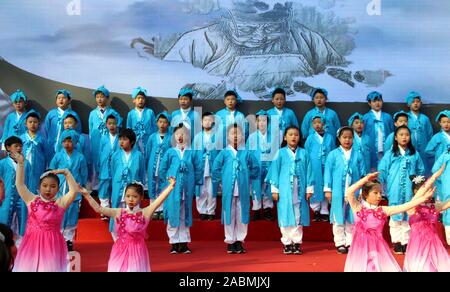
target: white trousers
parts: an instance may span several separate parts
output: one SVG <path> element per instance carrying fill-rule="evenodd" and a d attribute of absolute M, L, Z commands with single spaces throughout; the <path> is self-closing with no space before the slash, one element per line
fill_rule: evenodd
<path fill-rule="evenodd" d="M 303 226 L 297 224 L 300 222 L 300 203 L 298 202 L 292 207 L 294 208 L 295 216 L 295 221 L 297 225 L 298 226 L 280 227 L 280 231 L 282 235 L 281 240 L 281 242 L 285 245 L 296 244 L 300 244 L 302 243 L 303 233 Z"/>
<path fill-rule="evenodd" d="M 76 226 L 74 227 L 65 227 L 67 228 L 63 230 L 63 235 L 65 240 L 68 241 L 73 241 L 77 227 Z"/>
<path fill-rule="evenodd" d="M 327 215 L 329 215 L 328 205 L 328 201 L 325 199 L 324 201 L 318 202 L 311 202 L 310 205 L 311 208 L 314 212 L 319 211 L 320 211 L 320 214 Z"/>
<path fill-rule="evenodd" d="M 352 242 L 352 237 L 353 229 L 354 225 L 346 222 L 346 223 L 342 225 L 338 224 L 333 224 L 333 233 L 335 245 L 336 247 L 343 246 L 350 246 Z"/>
<path fill-rule="evenodd" d="M 447 245 L 449 245 L 450 247 L 450 226 L 445 226 L 445 230 Z"/>
<path fill-rule="evenodd" d="M 245 240 L 248 230 L 248 224 L 242 224 L 242 217 L 241 206 L 239 197 L 233 197 L 232 201 L 231 212 L 231 225 L 224 224 L 225 238 L 224 242 L 228 244 L 233 244 L 237 241 L 243 242 Z M 224 223 L 227 219 L 224 212 Z"/>
<path fill-rule="evenodd" d="M 181 243 L 186 243 L 191 242 L 190 232 L 190 228 L 185 226 L 185 201 L 183 200 L 181 201 L 180 212 L 180 219 L 179 226 L 177 227 L 172 227 L 170 224 L 170 219 L 168 222 L 166 230 L 169 238 L 169 242 L 170 244 Z"/>
<path fill-rule="evenodd" d="M 265 195 L 263 195 L 262 200 L 258 200 L 258 198 L 253 198 L 252 203 L 252 210 L 257 211 L 255 210 L 260 210 L 261 208 L 265 209 L 268 208 L 272 209 L 274 205 L 272 200 L 268 197 Z"/>
<path fill-rule="evenodd" d="M 204 183 L 200 188 L 200 196 L 196 198 L 196 204 L 199 214 L 215 215 L 216 203 L 216 199 L 213 195 L 212 190 L 212 182 L 211 177 L 204 177 Z"/>
<path fill-rule="evenodd" d="M 392 243 L 400 243 L 403 245 L 407 244 L 409 240 L 409 236 L 410 228 L 408 221 L 394 221 L 393 222 L 392 217 L 389 222 L 391 239 Z"/>

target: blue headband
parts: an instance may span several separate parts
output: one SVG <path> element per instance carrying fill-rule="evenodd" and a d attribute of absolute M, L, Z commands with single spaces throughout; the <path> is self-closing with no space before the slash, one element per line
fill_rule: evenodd
<path fill-rule="evenodd" d="M 57 95 L 62 94 L 67 98 L 71 99 L 71 92 L 65 89 L 59 89 L 58 91 L 57 89 L 56 96 L 59 96 Z"/>
<path fill-rule="evenodd" d="M 421 97 L 420 93 L 413 91 L 412 91 L 407 95 L 406 100 L 406 101 L 409 107 L 412 103 L 413 103 L 414 99 L 419 98 L 421 101 Z"/>
<path fill-rule="evenodd" d="M 67 139 L 70 138 L 74 146 L 74 148 L 77 144 L 79 140 L 79 135 L 75 130 L 71 129 L 69 130 L 64 130 L 62 134 L 61 135 L 61 139 L 60 141 L 62 142 Z"/>
<path fill-rule="evenodd" d="M 382 94 L 376 91 L 372 91 L 374 92 L 370 92 L 367 96 L 367 101 L 373 101 L 377 99 L 383 100 L 382 99 Z"/>
<path fill-rule="evenodd" d="M 328 92 L 327 90 L 323 88 L 318 87 L 313 89 L 312 90 L 310 95 L 313 99 L 315 95 L 318 91 L 324 92 L 323 93 L 327 99 L 328 97 Z"/>
<path fill-rule="evenodd" d="M 110 93 L 108 89 L 103 86 L 105 85 L 103 85 L 101 86 L 95 90 L 94 90 L 92 94 L 93 94 L 94 98 L 95 97 L 97 93 L 102 93 L 105 97 L 109 97 L 110 95 Z"/>
<path fill-rule="evenodd" d="M 354 113 L 348 120 L 348 125 L 351 126 L 352 126 L 353 123 L 355 119 L 360 119 L 358 120 L 363 121 L 363 116 L 358 112 Z"/>
<path fill-rule="evenodd" d="M 133 100 L 134 99 L 140 94 L 143 94 L 146 98 L 147 96 L 147 90 L 145 88 L 141 87 L 137 87 L 136 90 L 135 88 L 131 95 Z"/>
<path fill-rule="evenodd" d="M 12 94 L 11 93 L 10 99 L 13 103 L 15 102 L 19 102 L 22 98 L 25 102 L 27 101 L 27 97 L 24 92 L 18 89 L 17 91 Z"/>

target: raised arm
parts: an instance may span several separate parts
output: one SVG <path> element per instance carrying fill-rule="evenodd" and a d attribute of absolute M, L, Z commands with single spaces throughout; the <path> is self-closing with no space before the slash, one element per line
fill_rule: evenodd
<path fill-rule="evenodd" d="M 88 202 L 89 204 L 93 209 L 96 213 L 102 214 L 109 217 L 116 217 L 121 214 L 120 213 L 120 209 L 108 208 L 101 207 L 90 194 L 86 189 L 79 186 L 79 191 Z"/>
<path fill-rule="evenodd" d="M 61 174 L 63 174 L 69 187 L 69 191 L 60 198 L 60 206 L 65 209 L 69 207 L 71 203 L 75 200 L 77 193 L 78 189 L 78 185 L 70 171 L 67 169 L 57 169 L 52 171 L 52 173 L 56 175 Z"/>
<path fill-rule="evenodd" d="M 436 187 L 432 188 L 427 188 L 423 185 L 419 190 L 417 194 L 421 193 L 419 197 L 415 200 L 413 200 L 404 204 L 396 206 L 388 206 L 390 207 L 384 206 L 382 207 L 385 213 L 389 216 L 405 212 L 425 202 L 430 198 L 432 197 L 436 189 Z"/>
<path fill-rule="evenodd" d="M 16 181 L 16 188 L 19 194 L 25 203 L 27 205 L 28 205 L 34 200 L 35 196 L 33 193 L 31 193 L 25 184 L 24 180 L 25 176 L 24 171 L 25 165 L 25 161 L 23 156 L 21 153 L 13 152 L 11 155 L 13 159 L 17 162 Z"/>
<path fill-rule="evenodd" d="M 157 199 L 148 206 L 149 207 L 144 208 L 143 213 L 144 217 L 149 220 L 153 214 L 156 209 L 160 206 L 169 195 L 174 188 L 176 182 L 175 178 L 171 177 L 167 180 L 169 180 L 169 184 L 159 195 Z"/>
<path fill-rule="evenodd" d="M 352 185 L 346 190 L 345 195 L 353 211 L 355 211 L 359 208 L 360 204 L 355 196 L 355 193 L 367 183 L 373 180 L 378 177 L 379 172 L 375 172 L 369 174 L 361 179 L 359 181 Z"/>

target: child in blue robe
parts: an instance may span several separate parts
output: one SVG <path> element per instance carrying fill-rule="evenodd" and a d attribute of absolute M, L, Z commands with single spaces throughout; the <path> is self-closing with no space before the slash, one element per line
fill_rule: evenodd
<path fill-rule="evenodd" d="M 126 127 L 131 129 L 135 132 L 137 140 L 136 145 L 143 155 L 144 154 L 146 146 L 148 139 L 152 133 L 156 131 L 155 116 L 153 110 L 145 106 L 146 104 L 146 100 L 148 95 L 146 89 L 141 87 L 137 87 L 131 94 L 135 108 L 131 110 L 128 114 Z"/>
<path fill-rule="evenodd" d="M 417 92 L 411 91 L 406 98 L 406 102 L 410 110 L 408 113 L 409 116 L 408 121 L 408 126 L 411 130 L 412 136 L 412 142 L 414 146 L 419 153 L 421 157 L 425 167 L 425 174 L 427 177 L 431 175 L 431 169 L 433 165 L 433 161 L 427 156 L 425 150 L 429 141 L 430 141 L 433 135 L 433 129 L 429 118 L 424 114 L 420 112 L 422 105 L 422 99 L 421 94 Z"/>
<path fill-rule="evenodd" d="M 111 162 L 111 181 L 112 185 L 111 202 L 111 208 L 121 208 L 125 207 L 124 194 L 124 190 L 129 183 L 136 182 L 143 184 L 145 184 L 145 162 L 144 157 L 140 151 L 136 148 L 136 136 L 133 130 L 127 128 L 121 130 L 119 134 L 119 149 L 112 155 Z M 110 231 L 114 240 L 114 241 L 118 238 L 114 228 L 115 221 L 110 220 Z"/>
<path fill-rule="evenodd" d="M 8 114 L 4 123 L 3 133 L 0 142 L 3 151 L 6 149 L 4 144 L 7 138 L 14 136 L 19 137 L 26 132 L 25 122 L 26 116 L 26 106 L 28 98 L 22 90 L 18 90 L 12 94 L 11 93 L 10 99 L 12 103 L 15 110 L 9 114 Z"/>
<path fill-rule="evenodd" d="M 189 130 L 181 123 L 174 130 L 172 139 L 176 145 L 167 150 L 161 162 L 159 176 L 159 180 L 163 182 L 165 187 L 168 183 L 168 178 L 174 177 L 177 182 L 171 196 L 168 197 L 164 203 L 164 219 L 167 224 L 166 229 L 171 247 L 170 254 L 180 253 L 185 254 L 192 253 L 187 244 L 191 242 L 190 229 L 192 225 L 192 205 L 195 192 L 195 187 L 202 184 L 201 160 L 199 156 L 195 155 L 195 151 L 191 149 L 190 145 Z"/>
<path fill-rule="evenodd" d="M 274 107 L 268 110 L 267 114 L 271 120 L 275 122 L 274 126 L 276 125 L 280 134 L 280 144 L 284 132 L 287 127 L 294 126 L 298 128 L 299 126 L 298 120 L 293 110 L 285 106 L 286 104 L 286 93 L 284 89 L 280 88 L 276 88 L 272 93 L 272 102 Z"/>
<path fill-rule="evenodd" d="M 82 187 L 86 186 L 88 175 L 87 163 L 85 158 L 82 153 L 77 150 L 76 147 L 79 138 L 79 134 L 75 130 L 71 129 L 63 131 L 60 138 L 63 148 L 61 151 L 57 152 L 51 161 L 49 167 L 51 169 L 68 169 L 72 174 L 76 182 L 78 182 Z M 65 212 L 62 224 L 63 235 L 67 243 L 69 252 L 73 250 L 73 240 L 76 232 L 79 216 L 79 211 L 81 203 L 81 195 L 79 192 L 75 199 Z M 60 185 L 58 197 L 65 195 L 68 191 L 68 185 L 66 181 L 66 177 L 62 175 L 59 175 L 60 181 Z"/>
<path fill-rule="evenodd" d="M 16 186 L 16 176 L 17 162 L 11 157 L 14 157 L 14 153 L 22 153 L 22 142 L 19 137 L 12 136 L 7 138 L 4 143 L 8 156 L 0 160 L 0 179 L 3 183 L 4 192 L 0 194 L 0 223 L 7 225 L 13 230 L 16 246 L 20 246 L 21 239 L 25 232 L 27 219 L 27 208 L 17 191 Z M 30 168 L 29 162 L 25 160 L 25 182 L 28 187 L 31 183 Z"/>
<path fill-rule="evenodd" d="M 114 154 L 119 148 L 119 135 L 118 133 L 120 129 L 118 125 L 118 120 L 121 120 L 120 116 L 118 116 L 113 113 L 106 117 L 105 118 L 106 124 L 109 134 L 101 136 L 100 147 L 101 150 L 99 160 L 99 181 L 98 194 L 101 206 L 107 208 L 111 206 L 110 204 L 112 188 L 111 177 L 112 179 L 111 168 L 111 161 Z M 108 220 L 106 216 L 101 216 L 102 220 Z"/>
<path fill-rule="evenodd" d="M 110 93 L 108 89 L 103 86 L 102 85 L 91 93 L 96 100 L 97 107 L 89 113 L 89 135 L 91 155 L 92 159 L 93 171 L 92 185 L 94 190 L 98 188 L 96 179 L 98 178 L 100 164 L 99 161 L 101 149 L 100 146 L 101 139 L 103 136 L 107 136 L 109 132 L 106 126 L 105 118 L 112 114 L 118 117 L 117 124 L 120 129 L 122 125 L 122 119 L 118 113 L 109 105 L 110 99 Z"/>
<path fill-rule="evenodd" d="M 256 127 L 257 129 L 254 133 L 250 134 L 246 144 L 247 149 L 254 152 L 254 154 L 259 163 L 260 173 L 259 177 L 251 181 L 252 187 L 252 210 L 254 211 L 252 220 L 256 221 L 262 218 L 269 221 L 273 221 L 273 203 L 270 186 L 265 180 L 270 167 L 271 162 L 276 154 L 279 144 L 277 140 L 271 138 L 278 135 L 279 129 L 269 128 L 268 123 L 269 119 L 275 116 L 269 116 L 268 112 L 261 110 L 256 113 Z M 262 215 L 260 210 L 263 210 Z M 277 99 L 282 97 L 278 96 Z"/>
<path fill-rule="evenodd" d="M 78 121 L 81 121 L 77 113 L 70 108 L 70 106 L 72 99 L 71 93 L 65 89 L 57 90 L 55 100 L 57 107 L 50 110 L 45 118 L 44 125 L 44 130 L 45 138 L 47 143 L 46 160 L 50 162 L 56 152 L 56 148 L 59 146 L 58 142 L 61 134 L 63 130 L 63 116 L 65 113 L 69 113 L 76 117 Z M 81 123 L 78 123 L 76 131 L 80 134 L 82 130 L 82 126 Z"/>
<path fill-rule="evenodd" d="M 348 125 L 353 128 L 354 134 L 353 144 L 352 149 L 360 153 L 363 158 L 365 167 L 365 173 L 369 173 L 370 169 L 370 157 L 369 142 L 368 137 L 363 135 L 363 131 L 364 127 L 363 117 L 360 113 L 356 112 L 350 117 L 348 121 Z"/>
<path fill-rule="evenodd" d="M 439 182 L 440 192 L 439 200 L 442 202 L 447 202 L 450 198 L 450 182 L 449 184 L 450 178 L 450 145 L 448 150 L 439 157 L 436 161 L 432 169 L 433 173 L 437 172 L 445 163 L 445 168 L 443 173 L 437 180 L 436 182 Z M 443 214 L 443 223 L 445 228 L 446 240 L 448 245 L 450 245 L 450 211 L 447 209 Z"/>
<path fill-rule="evenodd" d="M 268 174 L 266 178 L 266 182 L 270 183 L 273 199 L 277 201 L 278 219 L 278 223 L 282 235 L 281 241 L 284 246 L 283 254 L 294 254 L 301 255 L 303 252 L 301 247 L 303 236 L 303 227 L 310 226 L 309 207 L 308 201 L 314 192 L 314 177 L 309 156 L 304 149 L 299 147 L 301 138 L 299 129 L 294 127 L 288 127 L 285 132 L 283 144 L 271 166 Z"/>
<path fill-rule="evenodd" d="M 409 120 L 409 116 L 406 112 L 402 111 L 400 111 L 394 114 L 394 124 L 395 128 L 397 128 L 401 126 L 408 126 Z M 394 132 L 393 132 L 388 135 L 384 144 L 384 148 L 386 151 L 393 148 L 392 147 L 394 142 Z"/>
<path fill-rule="evenodd" d="M 156 118 L 157 131 L 150 135 L 149 139 L 146 144 L 145 158 L 147 162 L 147 170 L 148 192 L 151 202 L 155 201 L 162 190 L 162 185 L 159 177 L 161 162 L 166 152 L 171 146 L 171 138 L 172 136 L 169 131 L 170 121 L 170 116 L 166 111 L 158 114 Z M 163 204 L 161 204 L 155 211 L 153 215 L 153 219 L 164 219 L 163 214 Z"/>
<path fill-rule="evenodd" d="M 381 93 L 375 91 L 368 94 L 367 99 L 368 103 L 371 108 L 371 110 L 363 116 L 364 127 L 363 136 L 366 136 L 369 142 L 370 158 L 370 164 L 369 168 L 371 172 L 375 171 L 378 167 L 379 162 L 387 150 L 383 146 L 388 135 L 394 131 L 394 125 L 392 117 L 388 114 L 382 111 L 383 101 Z"/>
<path fill-rule="evenodd" d="M 44 139 L 39 132 L 40 118 L 40 114 L 33 110 L 31 110 L 25 115 L 27 132 L 20 137 L 23 143 L 23 153 L 24 157 L 29 163 L 31 167 L 30 182 L 29 190 L 34 193 L 38 192 L 40 177 L 42 173 L 46 170 L 46 159 L 45 152 L 46 144 Z"/>
<path fill-rule="evenodd" d="M 246 150 L 243 131 L 238 124 L 231 124 L 226 131 L 227 135 L 228 146 L 219 153 L 214 162 L 212 173 L 213 173 L 213 181 L 217 183 L 221 182 L 222 188 L 222 222 L 225 232 L 225 243 L 227 243 L 227 253 L 245 253 L 246 251 L 242 244 L 246 237 L 250 218 L 250 180 L 259 178 L 259 164 L 252 151 Z"/>
<path fill-rule="evenodd" d="M 324 191 L 328 200 L 331 201 L 331 208 L 330 221 L 333 226 L 333 233 L 335 245 L 338 253 L 343 254 L 347 253 L 352 241 L 352 235 L 354 220 L 352 211 L 345 196 L 345 193 L 349 186 L 360 180 L 360 178 L 366 175 L 366 169 L 362 155 L 354 146 L 354 130 L 349 127 L 342 127 L 338 132 L 338 139 L 340 146 L 336 149 L 330 152 L 326 160 L 324 175 Z"/>
<path fill-rule="evenodd" d="M 335 136 L 337 131 L 341 126 L 337 113 L 333 110 L 325 106 L 328 99 L 328 93 L 326 89 L 320 88 L 314 88 L 311 93 L 312 100 L 315 106 L 315 107 L 307 112 L 302 122 L 301 129 L 303 138 L 305 139 L 311 134 L 315 132 L 312 126 L 312 118 L 317 114 L 322 114 L 324 117 L 325 128 L 325 132 Z"/>
<path fill-rule="evenodd" d="M 214 127 L 214 114 L 210 112 L 204 112 L 202 118 L 202 132 L 197 134 L 194 138 L 194 144 L 193 142 L 195 153 L 201 158 L 201 171 L 203 178 L 203 183 L 196 187 L 196 206 L 201 220 L 214 220 L 216 207 L 217 185 L 213 185 L 212 176 L 212 170 L 214 161 L 220 151 L 216 146 L 216 133 Z"/>
<path fill-rule="evenodd" d="M 411 136 L 411 132 L 407 126 L 401 126 L 396 129 L 394 134 L 395 140 L 392 148 L 386 152 L 379 165 L 379 178 L 382 183 L 389 202 L 389 206 L 397 206 L 409 202 L 413 196 L 412 187 L 409 177 L 413 175 L 424 175 L 424 166 L 419 154 L 412 145 Z M 391 216 L 389 224 L 392 242 L 394 246 L 394 252 L 398 254 L 404 254 L 406 250 L 406 246 L 409 240 L 409 228 L 408 217 L 406 213 L 402 213 Z"/>
<path fill-rule="evenodd" d="M 201 132 L 201 120 L 198 112 L 194 111 L 193 106 L 193 100 L 194 92 L 189 88 L 182 88 L 178 94 L 178 102 L 180 109 L 174 111 L 171 115 L 171 131 L 181 123 L 188 129 L 190 130 L 190 137 L 191 143 L 194 139 L 195 135 Z"/>
<path fill-rule="evenodd" d="M 324 183 L 323 178 L 326 158 L 331 151 L 336 148 L 335 137 L 329 133 L 325 132 L 324 128 L 325 122 L 324 116 L 321 114 L 315 114 L 312 118 L 312 124 L 314 131 L 308 137 L 305 144 L 305 149 L 308 154 L 314 175 L 315 188 L 314 193 L 310 200 L 310 206 L 314 213 L 313 221 L 322 221 L 329 222 L 329 217 L 328 202 L 325 198 L 324 191 Z"/>
<path fill-rule="evenodd" d="M 227 129 L 230 125 L 237 124 L 243 130 L 245 142 L 247 140 L 249 133 L 249 125 L 243 113 L 236 109 L 237 104 L 239 103 L 241 99 L 236 91 L 232 90 L 228 90 L 224 96 L 224 100 L 225 108 L 217 112 L 216 116 L 220 118 L 215 121 L 218 125 L 219 129 L 217 133 L 218 137 L 218 145 L 219 149 L 223 149 L 227 147 Z"/>

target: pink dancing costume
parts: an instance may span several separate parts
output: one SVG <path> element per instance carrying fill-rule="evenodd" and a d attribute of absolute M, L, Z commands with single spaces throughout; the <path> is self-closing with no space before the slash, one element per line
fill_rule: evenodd
<path fill-rule="evenodd" d="M 18 272 L 64 272 L 68 271 L 68 263 L 67 246 L 61 231 L 61 225 L 64 215 L 65 210 L 59 206 L 54 202 L 44 202 L 40 197 L 36 197 L 28 207 L 28 219 L 25 233 L 16 257 L 13 271 Z"/>
<path fill-rule="evenodd" d="M 142 211 L 135 214 L 129 214 L 123 209 L 121 212 L 120 217 L 116 219 L 115 226 L 116 232 L 118 236 L 117 240 L 113 245 L 108 265 L 108 272 L 150 272 L 149 254 L 145 242 L 149 220 L 144 219 Z"/>
<path fill-rule="evenodd" d="M 387 216 L 383 211 L 382 207 L 378 207 L 374 209 L 367 208 L 363 205 L 361 210 L 356 213 L 352 244 L 349 251 L 346 261 L 344 271 L 349 272 L 397 272 L 402 271 L 392 254 L 388 245 L 384 239 L 382 234 L 384 226 L 386 222 Z"/>
<path fill-rule="evenodd" d="M 434 205 L 429 206 L 425 205 L 416 206 L 416 213 L 410 216 L 409 222 L 411 229 L 409 242 L 406 253 L 404 264 L 404 270 L 410 272 L 450 272 L 450 258 L 447 251 L 444 247 L 437 233 L 437 222 L 439 214 L 435 209 Z"/>

